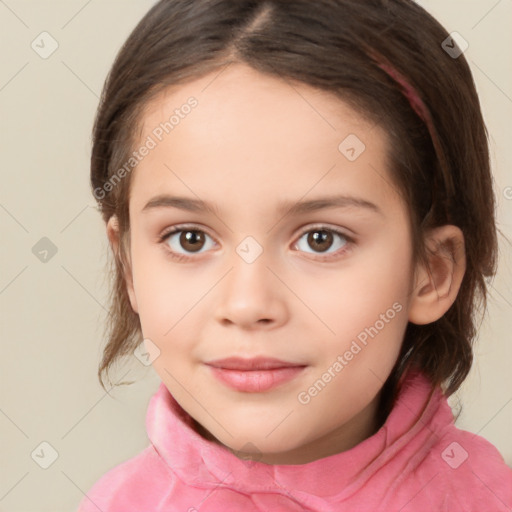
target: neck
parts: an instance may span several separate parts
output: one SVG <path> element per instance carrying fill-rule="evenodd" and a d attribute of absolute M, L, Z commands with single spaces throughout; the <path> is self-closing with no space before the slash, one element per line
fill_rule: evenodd
<path fill-rule="evenodd" d="M 378 413 L 381 396 L 380 391 L 372 402 L 357 415 L 348 422 L 322 436 L 306 444 L 285 452 L 258 454 L 242 453 L 222 444 L 211 433 L 195 420 L 193 420 L 194 430 L 204 438 L 222 446 L 239 458 L 245 460 L 253 458 L 260 462 L 273 465 L 295 465 L 304 464 L 351 449 L 376 433 L 382 426 L 384 422 L 379 417 Z"/>

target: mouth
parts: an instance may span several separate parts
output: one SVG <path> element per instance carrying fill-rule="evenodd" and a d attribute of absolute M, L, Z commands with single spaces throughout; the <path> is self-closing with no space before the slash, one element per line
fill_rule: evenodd
<path fill-rule="evenodd" d="M 214 367 L 229 370 L 251 371 L 270 370 L 302 366 L 306 366 L 303 364 L 279 360 L 275 358 L 265 357 L 242 358 L 240 357 L 231 357 L 229 358 L 221 359 L 208 362 L 206 364 Z"/>
<path fill-rule="evenodd" d="M 233 357 L 209 362 L 206 363 L 210 368 L 214 376 L 224 384 L 233 389 L 243 392 L 262 392 L 271 390 L 297 377 L 303 372 L 307 365 L 279 360 L 274 358 L 259 357 L 246 359 L 246 358 Z"/>

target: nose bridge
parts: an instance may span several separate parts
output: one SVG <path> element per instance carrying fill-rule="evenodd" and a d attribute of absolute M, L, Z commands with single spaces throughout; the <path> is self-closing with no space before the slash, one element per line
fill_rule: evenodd
<path fill-rule="evenodd" d="M 255 239 L 252 235 L 247 235 L 234 249 L 234 253 L 230 261 L 231 270 L 229 278 L 231 291 L 243 292 L 245 287 L 250 287 L 253 294 L 268 286 L 270 277 L 274 277 L 267 267 L 269 266 L 268 255 L 270 254 L 264 248 L 262 244 Z"/>
<path fill-rule="evenodd" d="M 281 316 L 285 310 L 283 302 L 283 286 L 270 269 L 272 265 L 269 259 L 269 252 L 264 250 L 263 246 L 251 235 L 247 235 L 235 248 L 233 255 L 229 262 L 230 270 L 227 275 L 218 310 L 219 319 L 224 320 L 228 319 L 234 323 L 249 324 L 263 319 L 268 320 L 275 320 Z"/>

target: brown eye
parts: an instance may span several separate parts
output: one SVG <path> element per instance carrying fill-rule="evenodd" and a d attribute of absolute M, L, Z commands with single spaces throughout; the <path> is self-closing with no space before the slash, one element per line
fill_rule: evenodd
<path fill-rule="evenodd" d="M 321 252 L 325 252 L 333 243 L 333 234 L 327 231 L 316 230 L 309 232 L 307 239 L 309 246 Z"/>
<path fill-rule="evenodd" d="M 187 255 L 201 252 L 206 246 L 206 250 L 216 245 L 212 242 L 211 247 L 207 247 L 207 238 L 212 238 L 201 230 L 183 227 L 178 227 L 160 237 L 160 241 L 166 245 L 168 251 L 181 257 L 187 257 Z"/>
<path fill-rule="evenodd" d="M 195 252 L 201 250 L 205 240 L 204 233 L 198 231 L 188 230 L 183 230 L 179 238 L 179 243 L 186 251 Z"/>
<path fill-rule="evenodd" d="M 302 252 L 317 254 L 327 253 L 327 256 L 333 256 L 337 253 L 341 253 L 349 247 L 352 242 L 352 239 L 343 233 L 336 230 L 324 227 L 317 227 L 304 232 L 299 239 L 296 245 Z M 305 244 L 300 242 L 305 239 Z M 334 251 L 329 251 L 329 250 L 334 247 Z M 313 249 L 308 252 L 307 248 Z"/>

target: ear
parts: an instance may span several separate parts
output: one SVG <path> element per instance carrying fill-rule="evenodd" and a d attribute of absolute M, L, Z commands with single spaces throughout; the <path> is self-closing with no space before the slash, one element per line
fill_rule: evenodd
<path fill-rule="evenodd" d="M 113 252 L 118 263 L 123 270 L 123 273 L 128 294 L 132 309 L 138 314 L 138 309 L 133 283 L 133 277 L 131 269 L 130 253 L 124 254 L 125 258 L 121 258 L 120 251 L 124 249 L 120 246 L 120 240 L 119 225 L 117 216 L 113 215 L 110 218 L 107 224 L 107 235 Z M 127 265 L 124 264 L 124 260 L 128 261 Z"/>
<path fill-rule="evenodd" d="M 421 264 L 416 268 L 414 286 L 409 307 L 409 322 L 420 325 L 432 323 L 442 317 L 454 302 L 459 291 L 466 268 L 465 246 L 463 233 L 458 227 L 451 225 L 445 225 L 429 231 L 426 241 L 428 258 L 428 268 Z"/>

